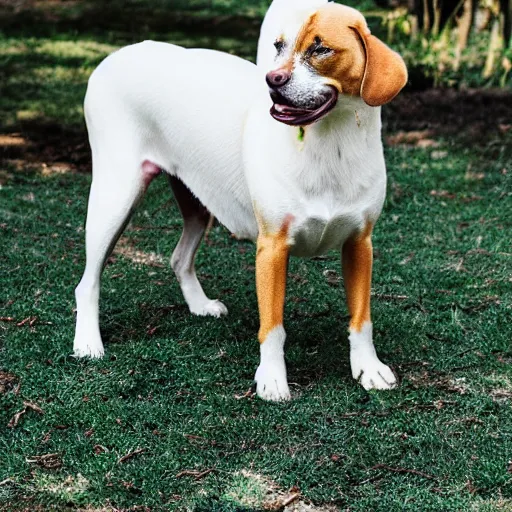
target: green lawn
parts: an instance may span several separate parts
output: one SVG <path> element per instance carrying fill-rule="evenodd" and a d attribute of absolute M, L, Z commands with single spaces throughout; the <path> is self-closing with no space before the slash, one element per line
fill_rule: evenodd
<path fill-rule="evenodd" d="M 107 353 L 102 361 L 77 361 L 72 357 L 74 290 L 84 266 L 84 221 L 90 180 L 81 117 L 81 103 L 88 74 L 116 41 L 62 33 L 50 39 L 9 34 L 1 43 L 0 60 L 4 65 L 0 102 L 3 128 L 0 176 L 1 287 L 0 412 L 0 510 L 144 510 L 243 511 L 278 510 L 289 497 L 297 493 L 296 511 L 512 511 L 512 290 L 511 260 L 512 160 L 510 129 L 496 135 L 486 133 L 469 145 L 464 138 L 431 137 L 436 146 L 395 143 L 386 148 L 389 174 L 388 201 L 376 229 L 373 310 L 376 345 L 383 360 L 395 368 L 402 380 L 398 390 L 367 393 L 349 377 L 346 313 L 338 254 L 320 260 L 291 260 L 286 314 L 288 371 L 294 400 L 283 404 L 268 404 L 248 394 L 258 359 L 253 244 L 234 241 L 222 227 L 213 227 L 197 258 L 198 274 L 210 296 L 224 299 L 230 314 L 221 320 L 190 317 L 168 262 L 182 224 L 164 178 L 154 182 L 104 272 L 101 325 Z M 225 42 L 225 46 L 245 55 L 254 47 L 243 41 Z M 12 428 L 16 413 L 26 409 Z"/>

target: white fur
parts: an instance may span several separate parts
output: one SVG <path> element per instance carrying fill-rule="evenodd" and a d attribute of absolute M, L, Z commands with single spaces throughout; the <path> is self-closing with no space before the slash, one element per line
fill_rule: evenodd
<path fill-rule="evenodd" d="M 390 368 L 379 360 L 376 353 L 372 338 L 372 322 L 365 322 L 360 332 L 351 329 L 349 338 L 350 342 L 350 359 L 352 374 L 353 378 L 359 381 L 365 389 L 377 389 L 382 390 L 391 389 L 396 386 L 396 377 Z"/>
<path fill-rule="evenodd" d="M 265 340 L 260 346 L 260 364 L 256 372 L 255 379 L 257 386 L 257 393 L 262 399 L 275 401 L 286 400 L 290 399 L 290 393 L 287 381 L 287 375 L 284 357 L 284 345 L 286 336 L 283 326 L 279 325 L 270 331 Z"/>
<path fill-rule="evenodd" d="M 386 177 L 383 153 L 380 137 L 380 109 L 366 106 L 361 99 L 341 97 L 337 108 L 322 120 L 306 128 L 304 144 L 298 141 L 298 129 L 273 121 L 264 105 L 251 110 L 245 131 L 245 144 L 244 161 L 247 182 L 256 208 L 264 214 L 266 223 L 274 230 L 278 231 L 287 213 L 295 216 L 290 231 L 291 254 L 301 256 L 316 256 L 335 248 L 339 249 L 350 235 L 364 228 L 366 222 L 375 222 L 379 216 L 385 196 Z"/>
<path fill-rule="evenodd" d="M 301 26 L 310 15 L 323 6 L 328 3 L 328 0 L 274 0 L 267 11 L 261 30 L 258 46 L 257 65 L 267 72 L 275 68 L 276 52 L 273 44 L 277 38 L 283 36 L 288 42 L 288 47 L 290 49 Z"/>
<path fill-rule="evenodd" d="M 194 260 L 196 252 L 204 232 L 202 225 L 194 218 L 185 220 L 183 233 L 177 246 L 173 253 L 171 260 L 171 264 L 180 285 L 181 290 L 189 308 L 191 313 L 200 316 L 210 316 L 219 317 L 228 313 L 226 306 L 218 300 L 212 300 L 207 297 L 202 288 L 196 276 Z"/>
<path fill-rule="evenodd" d="M 328 91 L 326 84 L 327 80 L 316 73 L 304 62 L 298 54 L 294 58 L 294 69 L 291 80 L 280 90 L 281 94 L 297 106 L 301 106 L 307 108 L 317 108 L 324 102 Z"/>
<path fill-rule="evenodd" d="M 147 184 L 141 171 L 143 162 L 148 162 L 181 179 L 216 218 L 238 237 L 256 240 L 258 233 L 255 208 L 270 229 L 278 230 L 288 214 L 294 215 L 289 234 L 290 252 L 300 256 L 316 256 L 332 249 L 340 250 L 346 239 L 378 218 L 385 197 L 386 175 L 381 138 L 380 108 L 369 107 L 359 98 L 340 96 L 336 108 L 323 119 L 306 128 L 304 142 L 298 141 L 298 129 L 279 123 L 269 115 L 271 103 L 264 77 L 275 58 L 274 40 L 284 30 L 289 41 L 294 41 L 302 22 L 327 0 L 274 0 L 264 23 L 260 40 L 258 66 L 233 56 L 209 50 L 187 50 L 173 45 L 148 41 L 121 49 L 102 62 L 90 78 L 85 103 L 85 113 L 93 156 L 93 176 L 86 228 L 87 261 L 84 275 L 77 289 L 77 321 L 74 348 L 76 356 L 102 357 L 103 350 L 98 321 L 99 280 L 103 263 Z M 285 335 L 282 326 L 273 330 L 261 347 L 261 363 L 256 374 L 259 396 L 271 400 L 289 398 L 283 351 Z M 228 311 L 222 303 L 208 299 L 197 280 L 193 266 L 195 252 L 179 245 L 173 257 L 173 264 L 191 313 L 218 316 Z M 362 384 L 366 387 L 385 387 L 377 378 L 390 379 L 373 352 L 371 337 L 351 333 L 353 371 L 358 375 L 363 369 Z M 294 77 L 297 94 L 310 90 L 321 91 L 324 79 L 299 69 Z"/>

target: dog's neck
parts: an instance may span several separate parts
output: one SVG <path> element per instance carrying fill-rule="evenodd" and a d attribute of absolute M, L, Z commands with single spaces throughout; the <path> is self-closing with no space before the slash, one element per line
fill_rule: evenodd
<path fill-rule="evenodd" d="M 380 107 L 369 107 L 360 98 L 340 96 L 337 106 L 325 118 L 304 128 L 304 134 L 300 137 L 299 127 L 293 128 L 293 137 L 297 140 L 295 146 L 300 157 L 293 172 L 295 181 L 311 196 L 322 196 L 333 191 L 338 195 L 342 193 L 345 201 L 352 201 L 373 186 L 376 173 L 383 166 L 381 132 Z M 312 167 L 315 171 L 311 172 Z"/>
<path fill-rule="evenodd" d="M 321 120 L 306 128 L 306 134 L 321 137 L 329 136 L 342 137 L 342 139 L 345 132 L 349 136 L 365 131 L 369 137 L 380 137 L 381 125 L 381 107 L 369 107 L 361 98 L 347 95 L 340 95 L 336 106 L 331 113 Z"/>

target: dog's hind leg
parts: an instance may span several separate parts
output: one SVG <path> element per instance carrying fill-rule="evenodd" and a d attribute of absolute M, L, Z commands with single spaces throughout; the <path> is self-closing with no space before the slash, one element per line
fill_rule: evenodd
<path fill-rule="evenodd" d="M 160 169 L 147 161 L 138 165 L 131 159 L 118 158 L 111 159 L 93 158 L 94 163 L 93 176 L 89 199 L 86 226 L 86 267 L 81 280 L 75 291 L 77 307 L 77 314 L 74 344 L 74 354 L 78 357 L 98 358 L 103 356 L 104 350 L 99 328 L 99 310 L 100 278 L 104 265 L 114 246 L 129 220 L 137 202 L 142 196 L 153 177 L 160 173 Z"/>
<path fill-rule="evenodd" d="M 182 235 L 172 255 L 171 264 L 178 280 L 183 294 L 191 312 L 196 315 L 204 316 L 209 315 L 217 317 L 227 314 L 227 309 L 223 303 L 218 300 L 210 300 L 204 292 L 197 278 L 194 263 L 197 250 L 205 232 L 210 218 L 210 213 L 179 178 L 173 176 L 169 176 L 170 183 L 184 220 L 184 227 Z"/>

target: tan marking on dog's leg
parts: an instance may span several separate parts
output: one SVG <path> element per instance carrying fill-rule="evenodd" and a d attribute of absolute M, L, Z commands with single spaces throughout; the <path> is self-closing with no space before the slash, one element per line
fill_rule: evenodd
<path fill-rule="evenodd" d="M 373 257 L 373 253 L 371 235 L 373 227 L 369 222 L 364 231 L 356 238 L 350 239 L 344 243 L 342 254 L 343 274 L 349 312 L 351 317 L 350 328 L 358 332 L 361 331 L 363 324 L 371 320 L 370 306 L 371 284 Z"/>
<path fill-rule="evenodd" d="M 351 317 L 349 329 L 350 353 L 350 361 L 352 376 L 366 389 L 391 389 L 396 386 L 396 378 L 391 369 L 379 360 L 373 342 L 373 327 L 371 321 L 370 306 L 371 284 L 373 256 L 371 237 L 372 225 L 367 223 L 366 229 L 357 237 L 349 240 L 344 244 L 342 253 L 343 271 L 348 306 Z"/>
<path fill-rule="evenodd" d="M 289 225 L 292 220 L 291 216 L 286 218 L 279 232 L 272 234 L 260 233 L 257 240 L 256 271 L 256 283 L 260 321 L 259 337 L 260 344 L 264 342 L 269 332 L 277 326 L 282 325 L 285 299 L 287 266 L 289 253 L 288 238 Z"/>
<path fill-rule="evenodd" d="M 257 395 L 266 400 L 276 401 L 290 399 L 290 394 L 284 357 L 284 346 L 286 335 L 283 325 L 283 318 L 286 284 L 287 265 L 289 255 L 288 232 L 293 217 L 288 215 L 278 233 L 269 234 L 266 224 L 257 215 L 260 232 L 257 242 L 256 269 L 256 281 L 260 322 L 259 337 L 260 345 L 260 363 L 256 372 Z"/>

